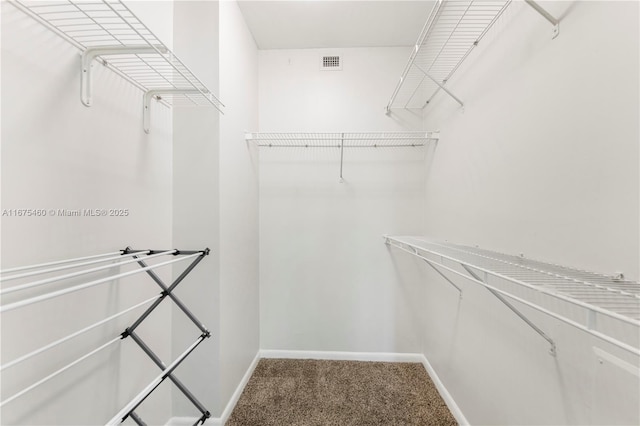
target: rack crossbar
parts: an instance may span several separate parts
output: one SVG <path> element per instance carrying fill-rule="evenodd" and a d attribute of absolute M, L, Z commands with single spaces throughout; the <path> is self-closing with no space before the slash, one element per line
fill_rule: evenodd
<path fill-rule="evenodd" d="M 124 256 L 132 256 L 135 254 L 129 254 L 121 253 L 119 255 L 102 259 L 88 261 L 71 265 L 66 265 L 47 269 L 23 273 L 4 277 L 0 278 L 0 282 L 3 282 L 17 279 L 26 278 L 32 276 L 39 275 L 47 273 L 56 272 L 61 270 L 72 269 L 84 266 L 120 259 Z M 0 292 L 1 295 L 1 289 Z"/>
<path fill-rule="evenodd" d="M 145 268 L 134 270 L 96 280 L 83 284 L 60 290 L 27 299 L 17 302 L 1 306 L 0 307 L 0 313 L 9 311 L 29 305 L 47 300 L 78 291 L 107 282 L 126 277 L 155 268 L 164 266 L 189 259 L 198 256 L 198 254 L 194 254 L 188 256 L 180 257 L 171 261 L 167 261 L 152 265 Z"/>
<path fill-rule="evenodd" d="M 122 254 L 122 251 L 116 251 L 118 252 L 113 252 L 101 254 L 69 259 L 55 261 L 38 264 L 24 266 L 4 269 L 0 270 L 0 274 L 15 272 L 26 270 L 33 269 L 50 266 L 67 263 L 82 261 L 90 259 L 94 259 L 102 257 L 111 256 L 118 254 Z"/>
<path fill-rule="evenodd" d="M 14 286 L 7 288 L 0 289 L 0 295 L 7 294 L 32 288 L 43 285 L 92 273 L 136 262 L 136 259 L 132 259 L 116 263 L 88 269 L 67 274 L 49 278 L 21 285 Z M 147 258 L 153 258 L 174 253 L 172 250 L 167 252 L 151 255 Z"/>
<path fill-rule="evenodd" d="M 111 340 L 97 348 L 79 358 L 63 367 L 59 369 L 42 379 L 22 390 L 8 398 L 0 403 L 0 407 L 14 400 L 43 384 L 65 371 L 74 366 L 118 341 L 122 338 L 118 337 Z"/>
<path fill-rule="evenodd" d="M 160 297 L 160 295 L 150 298 L 120 312 L 115 314 L 73 333 L 35 350 L 1 366 L 0 367 L 0 371 L 11 367 L 29 359 L 37 355 L 61 344 L 93 329 L 121 316 L 147 304 Z"/>

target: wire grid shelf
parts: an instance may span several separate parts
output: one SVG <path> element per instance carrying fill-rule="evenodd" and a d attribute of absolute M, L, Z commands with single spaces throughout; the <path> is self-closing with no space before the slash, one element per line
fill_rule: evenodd
<path fill-rule="evenodd" d="M 600 321 L 600 326 L 606 327 L 604 318 L 612 319 L 636 328 L 640 327 L 640 283 L 623 279 L 622 277 L 613 277 L 559 265 L 501 253 L 475 247 L 432 241 L 419 237 L 387 237 L 386 241 L 392 245 L 428 260 L 439 267 L 457 264 L 468 271 L 475 271 L 484 283 L 499 287 L 507 297 L 526 302 L 531 307 L 553 315 L 557 318 L 639 355 L 640 351 L 635 340 L 632 345 L 624 343 L 603 331 L 598 331 Z M 561 315 L 557 314 L 558 304 L 549 304 L 547 299 L 540 299 L 536 294 L 558 302 L 566 302 L 581 312 L 567 311 Z M 603 320 L 596 321 L 595 314 L 602 316 Z M 508 283 L 513 287 L 505 287 L 500 283 Z M 550 310 L 542 306 L 555 306 Z"/>
<path fill-rule="evenodd" d="M 409 147 L 421 147 L 426 145 L 429 141 L 438 140 L 438 134 L 433 132 L 415 131 L 408 132 L 339 132 L 317 133 L 298 133 L 264 132 L 250 133 L 246 134 L 246 140 L 255 142 L 258 146 L 265 147 L 317 148 L 376 148 Z"/>
<path fill-rule="evenodd" d="M 508 6 L 512 0 L 495 1 L 473 0 L 440 0 L 434 7 L 418 39 L 407 64 L 388 104 L 386 109 L 403 108 L 424 108 L 443 87 Z"/>
<path fill-rule="evenodd" d="M 103 64 L 145 92 L 149 90 L 190 90 L 189 94 L 182 95 L 174 94 L 162 96 L 162 101 L 169 105 L 182 106 L 213 106 L 222 112 L 223 104 L 190 69 L 179 60 L 136 16 L 132 11 L 119 0 L 71 0 L 49 1 L 10 0 L 13 4 L 64 38 L 83 52 L 89 49 L 103 48 L 146 47 L 149 53 L 127 54 L 111 54 L 102 59 Z"/>

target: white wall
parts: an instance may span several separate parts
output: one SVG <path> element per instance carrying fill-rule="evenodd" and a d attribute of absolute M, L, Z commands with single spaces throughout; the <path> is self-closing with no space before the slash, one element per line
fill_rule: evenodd
<path fill-rule="evenodd" d="M 418 329 L 413 326 L 407 303 L 411 295 L 398 285 L 393 265 L 382 242 L 382 233 L 420 233 L 422 229 L 425 149 L 379 149 L 349 150 L 345 152 L 344 183 L 339 183 L 339 152 L 335 150 L 260 148 L 260 273 L 261 345 L 262 349 L 397 352 L 415 352 L 420 350 Z M 409 48 L 366 48 L 358 49 L 259 51 L 260 101 L 260 131 L 367 131 L 418 130 L 421 123 L 417 118 L 412 122 L 395 120 L 384 115 L 384 107 L 410 52 Z M 319 62 L 321 54 L 341 54 L 344 62 L 343 71 L 319 71 Z"/>
<path fill-rule="evenodd" d="M 258 167 L 257 148 L 245 142 L 244 132 L 257 127 L 258 115 L 258 53 L 255 43 L 236 2 L 220 2 L 220 96 L 226 106 L 225 113 L 220 125 L 220 284 L 220 361 L 221 365 L 220 388 L 222 406 L 226 405 L 259 350 L 259 281 L 258 208 Z"/>
<path fill-rule="evenodd" d="M 214 414 L 219 411 L 220 398 L 219 383 L 219 345 L 220 263 L 219 142 L 220 120 L 218 111 L 213 108 L 191 108 L 185 107 L 174 110 L 174 148 L 173 181 L 174 200 L 173 211 L 173 243 L 177 248 L 193 249 L 210 248 L 211 252 L 189 276 L 176 293 L 212 333 L 212 337 L 204 341 L 177 370 L 176 374 L 206 408 Z M 217 24 L 219 17 L 219 4 L 213 1 L 181 1 L 174 4 L 174 40 L 175 52 L 214 93 L 219 93 L 218 48 L 219 32 Z M 176 308 L 173 312 L 173 357 L 180 355 L 201 333 L 186 316 Z M 199 413 L 180 391 L 173 387 L 173 416 L 199 417 Z"/>
<path fill-rule="evenodd" d="M 482 47 L 472 59 L 479 58 L 452 80 L 451 87 L 467 103 L 463 112 L 450 107 L 451 101 L 441 96 L 442 115 L 437 108 L 426 113 L 429 125 L 442 128 L 442 139 L 429 172 L 426 224 L 435 237 L 476 244 L 610 274 L 620 270 L 633 280 L 640 279 L 639 256 L 638 87 L 638 15 L 636 2 L 600 2 L 544 3 L 558 15 L 565 15 L 558 38 L 550 40 L 550 25 L 525 4 L 516 4 Z M 604 78 L 615 69 L 615 79 Z"/>
<path fill-rule="evenodd" d="M 257 127 L 257 49 L 235 2 L 178 2 L 175 6 L 175 39 L 176 51 L 220 98 L 226 104 L 224 117 L 212 109 L 176 111 L 174 115 L 174 244 L 191 248 L 206 245 L 212 249 L 211 255 L 194 271 L 191 286 L 187 283 L 178 293 L 212 332 L 212 338 L 201 345 L 177 372 L 179 377 L 211 412 L 213 417 L 219 418 L 259 349 L 258 298 L 258 230 L 257 151 L 244 142 L 244 130 Z M 173 312 L 174 356 L 178 355 L 195 337 L 193 325 L 178 311 Z M 178 390 L 173 391 L 173 416 L 178 417 L 197 417 L 197 412 Z"/>
<path fill-rule="evenodd" d="M 171 247 L 172 190 L 171 185 L 171 111 L 160 107 L 153 116 L 151 133 L 147 136 L 142 129 L 142 92 L 100 65 L 94 63 L 94 105 L 88 109 L 80 103 L 80 59 L 78 50 L 7 2 L 2 3 L 2 209 L 36 208 L 41 209 L 114 208 L 130 209 L 128 217 L 2 217 L 2 268 L 93 254 L 116 251 L 126 246 L 160 248 Z M 131 340 L 126 339 L 2 408 L 2 424 L 98 424 L 107 421 L 157 374 L 157 369 Z M 3 363 L 157 294 L 157 286 L 147 277 L 140 275 L 2 314 L 2 359 Z M 139 310 L 2 373 L 2 400 L 121 333 L 142 312 Z M 162 305 L 138 331 L 163 359 L 170 358 L 170 309 Z M 148 423 L 160 423 L 169 416 L 170 393 L 163 387 L 137 411 Z M 172 4 L 160 3 L 145 18 L 153 27 L 171 28 Z M 22 298 L 84 281 L 79 279 L 16 295 Z M 107 276 L 124 270 L 114 268 L 99 276 Z M 163 278 L 170 278 L 170 270 L 158 270 Z M 3 296 L 3 304 L 16 299 Z M 151 10 L 145 6 L 138 11 L 142 14 Z"/>
<path fill-rule="evenodd" d="M 560 37 L 551 41 L 551 26 L 523 3 L 514 3 L 449 86 L 466 104 L 463 112 L 444 96 L 426 112 L 427 125 L 441 128 L 441 139 L 430 161 L 426 189 L 425 234 L 431 237 L 503 251 L 609 274 L 622 270 L 629 279 L 639 279 L 639 97 L 639 11 L 637 2 L 544 2 L 544 6 L 562 19 Z M 548 356 L 548 344 L 487 292 L 472 283 L 456 280 L 464 288 L 462 301 L 450 286 L 425 266 L 393 252 L 401 275 L 423 271 L 424 277 L 420 282 L 407 275 L 406 285 L 426 288 L 429 297 L 413 301 L 423 333 L 424 353 L 472 424 L 638 424 L 639 379 L 610 361 L 600 362 L 592 347 L 602 348 L 620 360 L 617 364 L 638 367 L 639 359 L 528 309 L 521 308 L 542 329 L 557 341 L 558 356 Z M 617 329 L 624 338 L 637 341 L 637 329 Z"/>

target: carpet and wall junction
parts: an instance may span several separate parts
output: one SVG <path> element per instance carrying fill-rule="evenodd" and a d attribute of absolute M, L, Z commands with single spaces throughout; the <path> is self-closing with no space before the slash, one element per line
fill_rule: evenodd
<path fill-rule="evenodd" d="M 261 359 L 256 368 L 228 421 L 225 426 L 326 426 L 330 425 L 351 426 L 432 425 L 445 426 L 457 424 L 422 365 L 418 363 L 405 363 L 282 359 Z"/>

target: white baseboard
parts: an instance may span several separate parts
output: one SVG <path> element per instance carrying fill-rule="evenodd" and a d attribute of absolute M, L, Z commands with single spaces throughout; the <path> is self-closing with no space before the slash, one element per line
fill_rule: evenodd
<path fill-rule="evenodd" d="M 442 382 L 432 366 L 424 355 L 421 354 L 421 362 L 427 371 L 440 395 L 443 399 L 447 406 L 459 425 L 464 426 L 468 426 L 470 425 L 464 414 Z"/>
<path fill-rule="evenodd" d="M 358 361 L 396 362 L 412 362 L 423 363 L 424 355 L 417 353 L 391 353 L 369 352 L 355 352 L 321 351 L 274 350 L 263 350 L 259 351 L 262 358 L 299 359 L 339 360 Z"/>
<path fill-rule="evenodd" d="M 165 426 L 193 426 L 195 422 L 200 418 L 197 417 L 171 417 Z M 209 418 L 204 424 L 208 426 L 215 425 L 222 425 L 219 423 L 219 419 L 215 419 Z"/>
<path fill-rule="evenodd" d="M 254 371 L 258 363 L 261 358 L 261 351 L 259 350 L 254 358 L 227 404 L 220 418 L 220 425 L 224 425 L 229 418 L 239 399 Z"/>
<path fill-rule="evenodd" d="M 442 382 L 430 363 L 424 355 L 419 353 L 390 353 L 366 352 L 309 351 L 269 350 L 260 350 L 255 357 L 229 401 L 220 417 L 207 419 L 204 426 L 223 426 L 229 418 L 244 389 L 260 359 L 264 358 L 271 359 L 309 359 L 332 360 L 389 362 L 411 362 L 420 363 L 424 366 L 441 396 L 457 422 L 462 426 L 468 426 L 469 423 L 461 410 Z M 197 417 L 174 417 L 167 422 L 166 426 L 192 426 L 196 421 Z"/>
<path fill-rule="evenodd" d="M 228 402 L 220 417 L 206 419 L 204 426 L 223 426 L 228 420 L 246 385 L 253 373 L 261 357 L 261 353 L 259 350 Z M 167 422 L 166 426 L 192 426 L 198 419 L 198 417 L 173 417 Z"/>

